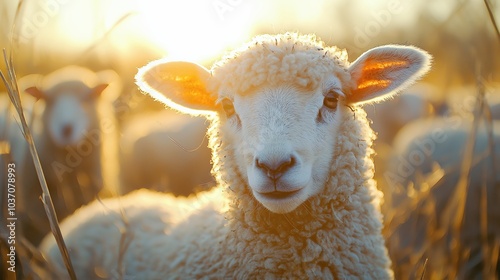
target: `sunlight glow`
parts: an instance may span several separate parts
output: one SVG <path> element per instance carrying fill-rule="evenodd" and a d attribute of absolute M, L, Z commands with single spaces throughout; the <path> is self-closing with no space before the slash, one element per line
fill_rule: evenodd
<path fill-rule="evenodd" d="M 250 5 L 242 1 L 229 1 L 225 0 L 215 1 L 202 1 L 196 0 L 159 2 L 159 1 L 142 1 L 136 9 L 139 14 L 142 25 L 140 29 L 143 36 L 161 49 L 170 60 L 187 60 L 197 62 L 203 62 L 217 57 L 226 50 L 237 45 L 251 37 L 252 25 L 255 13 L 255 5 Z"/>

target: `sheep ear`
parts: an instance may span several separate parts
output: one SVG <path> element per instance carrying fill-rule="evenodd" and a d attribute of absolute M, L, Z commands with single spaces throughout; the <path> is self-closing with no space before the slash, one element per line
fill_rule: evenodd
<path fill-rule="evenodd" d="M 211 78 L 209 71 L 203 67 L 193 63 L 177 61 L 170 61 L 158 60 L 150 63 L 139 70 L 136 76 L 136 82 L 140 89 L 170 107 L 178 110 L 182 112 L 194 115 L 207 114 L 217 110 L 216 97 L 210 94 L 207 88 Z"/>
<path fill-rule="evenodd" d="M 29 87 L 25 89 L 25 93 L 26 92 L 32 96 L 36 98 L 36 100 L 39 100 L 44 98 L 44 96 L 45 96 L 43 91 L 34 86 L 33 87 Z"/>
<path fill-rule="evenodd" d="M 44 76 L 39 74 L 29 74 L 18 79 L 18 87 L 20 90 L 20 92 L 24 92 L 32 96 L 37 100 L 44 99 L 46 96 L 42 89 L 44 87 L 42 86 L 43 82 Z"/>
<path fill-rule="evenodd" d="M 371 102 L 376 102 L 390 97 L 396 94 L 413 83 L 430 70 L 431 57 L 428 53 L 415 47 L 405 46 L 388 45 L 371 49 L 360 56 L 348 69 L 351 75 L 351 85 L 350 92 L 347 97 L 348 102 L 360 104 Z"/>
<path fill-rule="evenodd" d="M 111 70 L 103 70 L 96 73 L 96 75 L 100 84 L 99 86 L 107 85 L 105 93 L 100 95 L 102 99 L 103 97 L 111 102 L 115 101 L 119 98 L 122 91 L 122 87 L 123 87 L 121 79 L 115 71 Z"/>
<path fill-rule="evenodd" d="M 104 90 L 108 87 L 108 84 L 100 84 L 91 89 L 92 93 L 92 97 L 97 98 L 99 98 Z"/>

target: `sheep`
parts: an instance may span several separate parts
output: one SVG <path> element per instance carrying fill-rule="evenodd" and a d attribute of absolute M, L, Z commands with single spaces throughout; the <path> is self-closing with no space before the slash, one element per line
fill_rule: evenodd
<path fill-rule="evenodd" d="M 44 76 L 36 74 L 25 76 L 19 82 L 26 93 L 41 101 L 40 107 L 34 111 L 40 112 L 34 117 L 35 122 L 31 127 L 47 183 L 53 199 L 58 218 L 62 219 L 81 206 L 93 200 L 98 192 L 107 184 L 117 184 L 117 176 L 109 167 L 117 154 L 114 150 L 116 146 L 114 133 L 115 127 L 111 99 L 119 88 L 117 75 L 111 70 L 106 70 L 96 73 L 86 68 L 75 66 L 67 66 Z M 50 229 L 40 197 L 41 189 L 30 154 L 28 152 L 20 167 L 21 178 L 19 192 L 21 199 L 19 203 L 24 206 L 25 212 L 21 220 L 21 228 L 24 235 L 28 240 L 37 245 Z M 105 166 L 102 161 L 108 162 Z"/>
<path fill-rule="evenodd" d="M 387 192 L 393 194 L 388 211 L 396 214 L 389 219 L 388 228 L 389 252 L 394 263 L 396 278 L 412 276 L 416 279 L 420 274 L 421 265 L 428 258 L 426 273 L 433 278 L 449 278 L 470 279 L 489 278 L 488 274 L 484 274 L 489 264 L 496 265 L 496 276 L 500 275 L 500 264 L 494 254 L 490 255 L 485 248 L 496 248 L 500 235 L 500 228 L 498 224 L 500 217 L 500 209 L 496 203 L 500 198 L 500 176 L 497 171 L 500 160 L 500 122 L 493 121 L 493 133 L 494 151 L 490 151 L 489 136 L 483 124 L 479 126 L 475 139 L 472 163 L 466 183 L 468 188 L 462 191 L 458 189 L 464 155 L 473 124 L 471 120 L 457 116 L 453 116 L 446 118 L 433 118 L 416 121 L 405 126 L 395 138 L 394 153 L 386 173 L 387 185 L 394 188 Z M 453 233 L 457 231 L 450 227 L 449 222 L 452 218 L 447 211 L 458 199 L 454 198 L 455 192 L 466 198 L 463 224 L 458 234 L 459 251 L 453 251 Z M 451 258 L 442 258 L 437 256 L 452 256 L 463 255 L 458 263 L 453 263 Z M 485 211 L 487 216 L 483 217 L 481 211 Z M 486 232 L 482 223 L 487 225 Z"/>
<path fill-rule="evenodd" d="M 182 112 L 205 116 L 212 121 L 208 130 L 209 146 L 212 150 L 213 173 L 219 185 L 213 190 L 199 194 L 197 199 L 174 199 L 167 194 L 157 194 L 141 190 L 120 198 L 96 202 L 79 210 L 60 225 L 77 274 L 82 277 L 120 277 L 190 279 L 296 278 L 341 279 L 349 278 L 372 279 L 392 279 L 390 263 L 381 233 L 380 194 L 373 179 L 372 142 L 374 135 L 368 124 L 365 113 L 359 105 L 388 98 L 421 77 L 430 68 L 430 55 L 414 47 L 390 45 L 371 49 L 351 64 L 347 61 L 347 53 L 335 47 L 328 47 L 313 35 L 287 34 L 260 35 L 214 64 L 210 71 L 192 62 L 157 60 L 140 69 L 136 77 L 137 83 L 142 90 L 165 104 Z M 63 274 L 62 261 L 52 237 L 47 236 L 40 249 Z"/>
<path fill-rule="evenodd" d="M 14 170 L 19 171 L 22 162 L 25 157 L 27 151 L 26 142 L 19 127 L 20 123 L 15 116 L 16 109 L 12 105 L 7 93 L 0 93 L 0 176 L 0 205 L 6 209 L 8 200 L 8 172 L 8 167 L 14 167 Z M 23 96 L 23 109 L 28 121 L 31 121 L 32 106 L 35 100 L 29 98 L 31 96 Z M 0 236 L 7 238 L 9 232 L 0 230 Z M 7 222 L 6 217 L 2 216 L 0 222 Z M 18 205 L 17 210 L 21 211 L 25 210 Z M 15 198 L 16 193 L 11 193 L 11 199 L 13 194 Z M 21 178 L 17 178 L 18 182 Z"/>
<path fill-rule="evenodd" d="M 210 157 L 211 153 L 207 145 L 205 135 L 207 127 L 207 119 L 199 117 L 196 118 L 166 110 L 165 111 L 148 113 L 133 119 L 126 124 L 121 139 L 121 158 L 120 158 L 122 174 L 121 193 L 125 194 L 141 187 L 145 187 L 159 191 L 168 192 L 178 195 L 188 196 L 192 193 L 207 189 L 215 184 L 210 172 L 211 168 Z"/>
<path fill-rule="evenodd" d="M 377 104 L 370 104 L 364 107 L 367 113 L 368 119 L 372 121 L 372 128 L 376 134 L 376 138 L 374 142 L 374 149 L 377 153 L 374 157 L 374 162 L 377 167 L 375 171 L 375 179 L 378 181 L 383 179 L 384 169 L 387 158 L 391 153 L 393 139 L 399 130 L 406 124 L 418 119 L 425 118 L 435 115 L 438 111 L 442 110 L 443 104 L 439 99 L 437 92 L 437 88 L 430 84 L 420 83 L 409 88 L 389 101 Z M 380 189 L 384 192 L 386 190 Z"/>
<path fill-rule="evenodd" d="M 20 123 L 16 117 L 16 110 L 12 105 L 7 93 L 0 93 L 0 118 L 0 141 L 3 141 L 2 147 L 8 147 L 5 149 L 2 148 L 2 156 L 5 161 L 11 161 L 18 166 L 23 160 L 27 151 L 25 140 L 20 129 L 19 130 Z M 32 109 L 35 101 L 31 96 L 22 96 L 23 110 L 28 122 L 34 121 L 31 117 L 32 113 Z M 4 179 L 2 183 L 6 182 Z M 9 146 L 3 146 L 7 144 Z"/>
<path fill-rule="evenodd" d="M 449 93 L 447 100 L 450 109 L 449 115 L 457 115 L 471 118 L 473 114 L 474 106 L 477 99 L 478 89 L 477 84 L 473 86 L 469 86 L 455 87 L 449 89 Z M 485 87 L 485 100 L 488 105 L 491 112 L 491 118 L 494 120 L 500 120 L 500 85 L 496 84 L 491 85 L 487 84 Z"/>
<path fill-rule="evenodd" d="M 376 142 L 381 142 L 390 145 L 397 132 L 406 124 L 418 119 L 432 116 L 439 106 L 440 102 L 437 96 L 437 90 L 433 85 L 421 83 L 406 90 L 388 102 L 366 106 L 365 107 L 368 116 L 373 122 L 372 128 L 377 134 Z"/>

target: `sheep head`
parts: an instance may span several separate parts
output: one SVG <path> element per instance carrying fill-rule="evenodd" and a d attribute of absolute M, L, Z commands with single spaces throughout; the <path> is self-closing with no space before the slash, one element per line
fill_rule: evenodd
<path fill-rule="evenodd" d="M 339 131 L 340 116 L 359 104 L 374 102 L 390 97 L 420 78 L 429 69 L 430 56 L 418 48 L 403 46 L 383 46 L 367 51 L 350 65 L 346 53 L 334 47 L 327 47 L 312 37 L 289 34 L 275 36 L 263 35 L 237 50 L 218 63 L 209 71 L 201 66 L 187 62 L 161 60 L 153 62 L 140 69 L 136 77 L 137 83 L 142 90 L 169 106 L 190 114 L 216 114 L 221 120 L 221 131 L 231 147 L 238 171 L 257 201 L 274 213 L 289 213 L 309 198 L 321 192 L 328 178 L 338 133 L 349 133 L 349 131 Z"/>
<path fill-rule="evenodd" d="M 68 66 L 55 71 L 45 76 L 34 74 L 23 77 L 20 81 L 25 92 L 31 95 L 37 99 L 45 101 L 44 122 L 44 128 L 48 133 L 53 142 L 60 147 L 76 145 L 82 141 L 91 128 L 91 124 L 96 122 L 96 102 L 100 98 L 101 94 L 108 86 L 110 82 L 116 83 L 118 78 L 114 71 L 107 70 L 95 73 L 88 69 L 76 66 Z"/>

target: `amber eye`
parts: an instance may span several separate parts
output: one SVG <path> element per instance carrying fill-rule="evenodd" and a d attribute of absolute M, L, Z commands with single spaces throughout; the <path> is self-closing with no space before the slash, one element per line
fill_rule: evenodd
<path fill-rule="evenodd" d="M 337 107 L 338 102 L 338 98 L 336 94 L 332 94 L 325 96 L 323 103 L 324 106 L 331 109 L 336 109 Z"/>
<path fill-rule="evenodd" d="M 222 107 L 225 112 L 227 117 L 230 117 L 235 114 L 235 111 L 234 106 L 231 100 L 227 98 L 226 98 L 221 101 Z"/>

